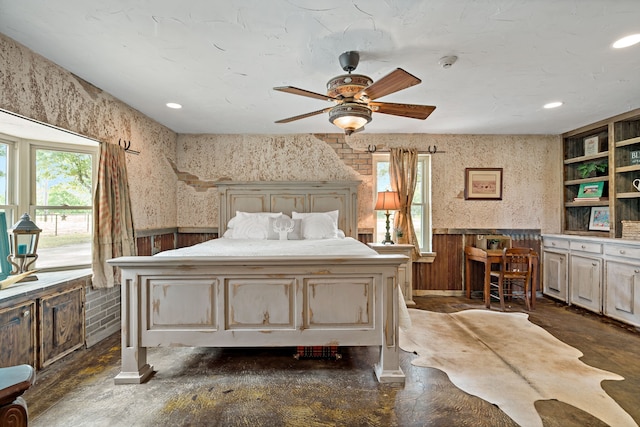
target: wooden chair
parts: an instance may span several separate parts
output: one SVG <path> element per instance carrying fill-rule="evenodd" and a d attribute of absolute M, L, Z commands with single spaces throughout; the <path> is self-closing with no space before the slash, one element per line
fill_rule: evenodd
<path fill-rule="evenodd" d="M 531 310 L 532 275 L 533 267 L 533 259 L 535 252 L 530 248 L 504 248 L 499 271 L 490 271 L 490 278 L 491 282 L 490 287 L 491 290 L 497 290 L 495 298 L 499 299 L 502 311 L 505 311 L 505 298 L 523 297 L 525 302 L 526 309 Z M 494 292 L 490 295 L 494 298 Z"/>

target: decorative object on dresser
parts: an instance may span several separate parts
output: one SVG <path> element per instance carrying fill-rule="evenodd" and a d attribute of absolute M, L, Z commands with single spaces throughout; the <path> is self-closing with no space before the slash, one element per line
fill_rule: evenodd
<path fill-rule="evenodd" d="M 37 250 L 39 235 L 42 230 L 32 221 L 26 212 L 20 219 L 9 231 L 10 253 L 9 260 L 14 267 L 10 274 L 14 274 L 21 275 L 28 272 L 30 266 L 38 259 Z M 37 280 L 36 276 L 32 274 L 24 277 L 21 281 L 30 281 Z"/>
<path fill-rule="evenodd" d="M 502 200 L 503 168 L 465 168 L 465 183 L 464 196 L 466 200 Z"/>
<path fill-rule="evenodd" d="M 633 187 L 638 191 L 640 191 L 640 179 L 635 179 L 632 183 Z"/>
<path fill-rule="evenodd" d="M 390 211 L 397 211 L 400 207 L 400 203 L 398 193 L 394 191 L 386 191 L 378 193 L 377 201 L 374 210 L 386 210 L 386 230 L 385 239 L 381 242 L 384 244 L 395 244 L 391 238 L 390 229 L 390 222 L 389 218 L 390 214 Z"/>

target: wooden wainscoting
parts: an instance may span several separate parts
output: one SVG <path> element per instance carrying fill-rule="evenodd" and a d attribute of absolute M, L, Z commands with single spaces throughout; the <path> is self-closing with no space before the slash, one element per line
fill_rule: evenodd
<path fill-rule="evenodd" d="M 541 254 L 541 233 L 539 229 L 438 229 L 433 232 L 433 250 L 436 254 L 433 263 L 413 262 L 413 283 L 414 295 L 445 294 L 462 295 L 464 291 L 465 265 L 464 250 L 465 245 L 475 246 L 479 235 L 501 235 L 510 236 L 513 247 L 529 247 Z M 471 271 L 467 274 L 471 274 L 472 291 L 482 292 L 483 286 L 483 266 L 473 263 Z M 541 289 L 540 279 L 542 275 L 538 273 L 538 280 L 537 289 Z"/>

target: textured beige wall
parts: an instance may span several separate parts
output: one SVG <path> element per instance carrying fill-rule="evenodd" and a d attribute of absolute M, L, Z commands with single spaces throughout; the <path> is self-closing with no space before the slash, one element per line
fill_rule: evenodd
<path fill-rule="evenodd" d="M 127 155 L 135 225 L 138 230 L 178 227 L 217 227 L 218 193 L 213 189 L 199 191 L 177 179 L 171 162 L 181 171 L 191 174 L 202 180 L 361 180 L 359 208 L 359 227 L 373 227 L 372 204 L 372 176 L 360 174 L 341 160 L 338 154 L 322 138 L 311 135 L 177 135 L 101 90 L 94 87 L 40 56 L 0 34 L 0 108 L 7 110 L 105 142 L 116 143 L 120 139 L 132 141 L 132 149 L 142 152 L 139 156 Z M 561 180 L 561 141 L 559 136 L 467 135 L 381 135 L 364 132 L 348 138 L 347 142 L 356 152 L 363 153 L 368 145 L 414 147 L 423 150 L 437 145 L 439 152 L 432 157 L 433 228 L 540 228 L 545 232 L 560 232 Z M 502 201 L 464 201 L 464 167 L 504 167 L 504 196 Z"/>
<path fill-rule="evenodd" d="M 400 146 L 416 148 L 423 151 L 437 147 L 438 152 L 432 156 L 432 224 L 434 229 L 477 228 L 540 228 L 544 233 L 560 232 L 561 218 L 562 141 L 560 135 L 437 135 L 417 134 L 395 135 L 366 135 L 362 134 L 349 140 L 351 147 L 363 149 L 372 144 L 379 148 Z M 503 168 L 503 200 L 497 201 L 464 200 L 464 170 L 468 167 L 482 167 Z"/>
<path fill-rule="evenodd" d="M 176 189 L 176 178 L 166 159 L 175 159 L 175 148 L 176 134 L 118 100 L 0 33 L 0 108 L 104 142 L 117 143 L 119 139 L 132 142 L 131 149 L 141 152 L 140 156 L 127 155 L 127 165 L 130 183 L 135 227 L 139 230 L 169 227 L 175 227 L 177 222 Z"/>
<path fill-rule="evenodd" d="M 560 232 L 561 178 L 561 140 L 559 136 L 469 135 L 425 135 L 417 134 L 397 135 L 364 134 L 346 140 L 355 151 L 363 153 L 370 144 L 382 148 L 394 146 L 414 147 L 424 151 L 437 145 L 438 153 L 432 156 L 433 227 L 437 229 L 450 228 L 539 228 L 546 232 Z M 178 169 L 207 181 L 228 180 L 250 181 L 259 180 L 311 180 L 358 179 L 364 181 L 359 190 L 359 228 L 373 227 L 372 202 L 372 177 L 361 175 L 343 163 L 334 150 L 321 140 L 311 135 L 180 135 L 177 144 Z M 178 183 L 179 227 L 217 226 L 218 201 L 216 190 L 198 191 L 183 182 Z M 496 167 L 504 169 L 503 201 L 466 201 L 463 196 L 465 167 Z"/>

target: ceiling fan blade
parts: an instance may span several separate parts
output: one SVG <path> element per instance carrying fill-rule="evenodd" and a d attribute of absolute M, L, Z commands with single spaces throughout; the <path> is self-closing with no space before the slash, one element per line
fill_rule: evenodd
<path fill-rule="evenodd" d="M 324 109 L 295 116 L 275 121 L 275 123 L 288 123 L 297 120 L 309 117 L 323 113 L 328 112 L 333 107 L 329 107 Z"/>
<path fill-rule="evenodd" d="M 437 108 L 434 106 L 392 103 L 369 102 L 369 106 L 373 112 L 393 115 L 424 120 Z"/>
<path fill-rule="evenodd" d="M 272 89 L 284 92 L 304 96 L 314 98 L 327 101 L 336 100 L 337 99 L 327 95 L 309 91 L 291 86 L 285 86 L 281 87 L 275 87 Z"/>
<path fill-rule="evenodd" d="M 358 98 L 365 94 L 370 100 L 373 100 L 381 97 L 421 83 L 420 79 L 400 68 L 397 69 L 383 77 L 358 93 L 353 97 Z"/>

